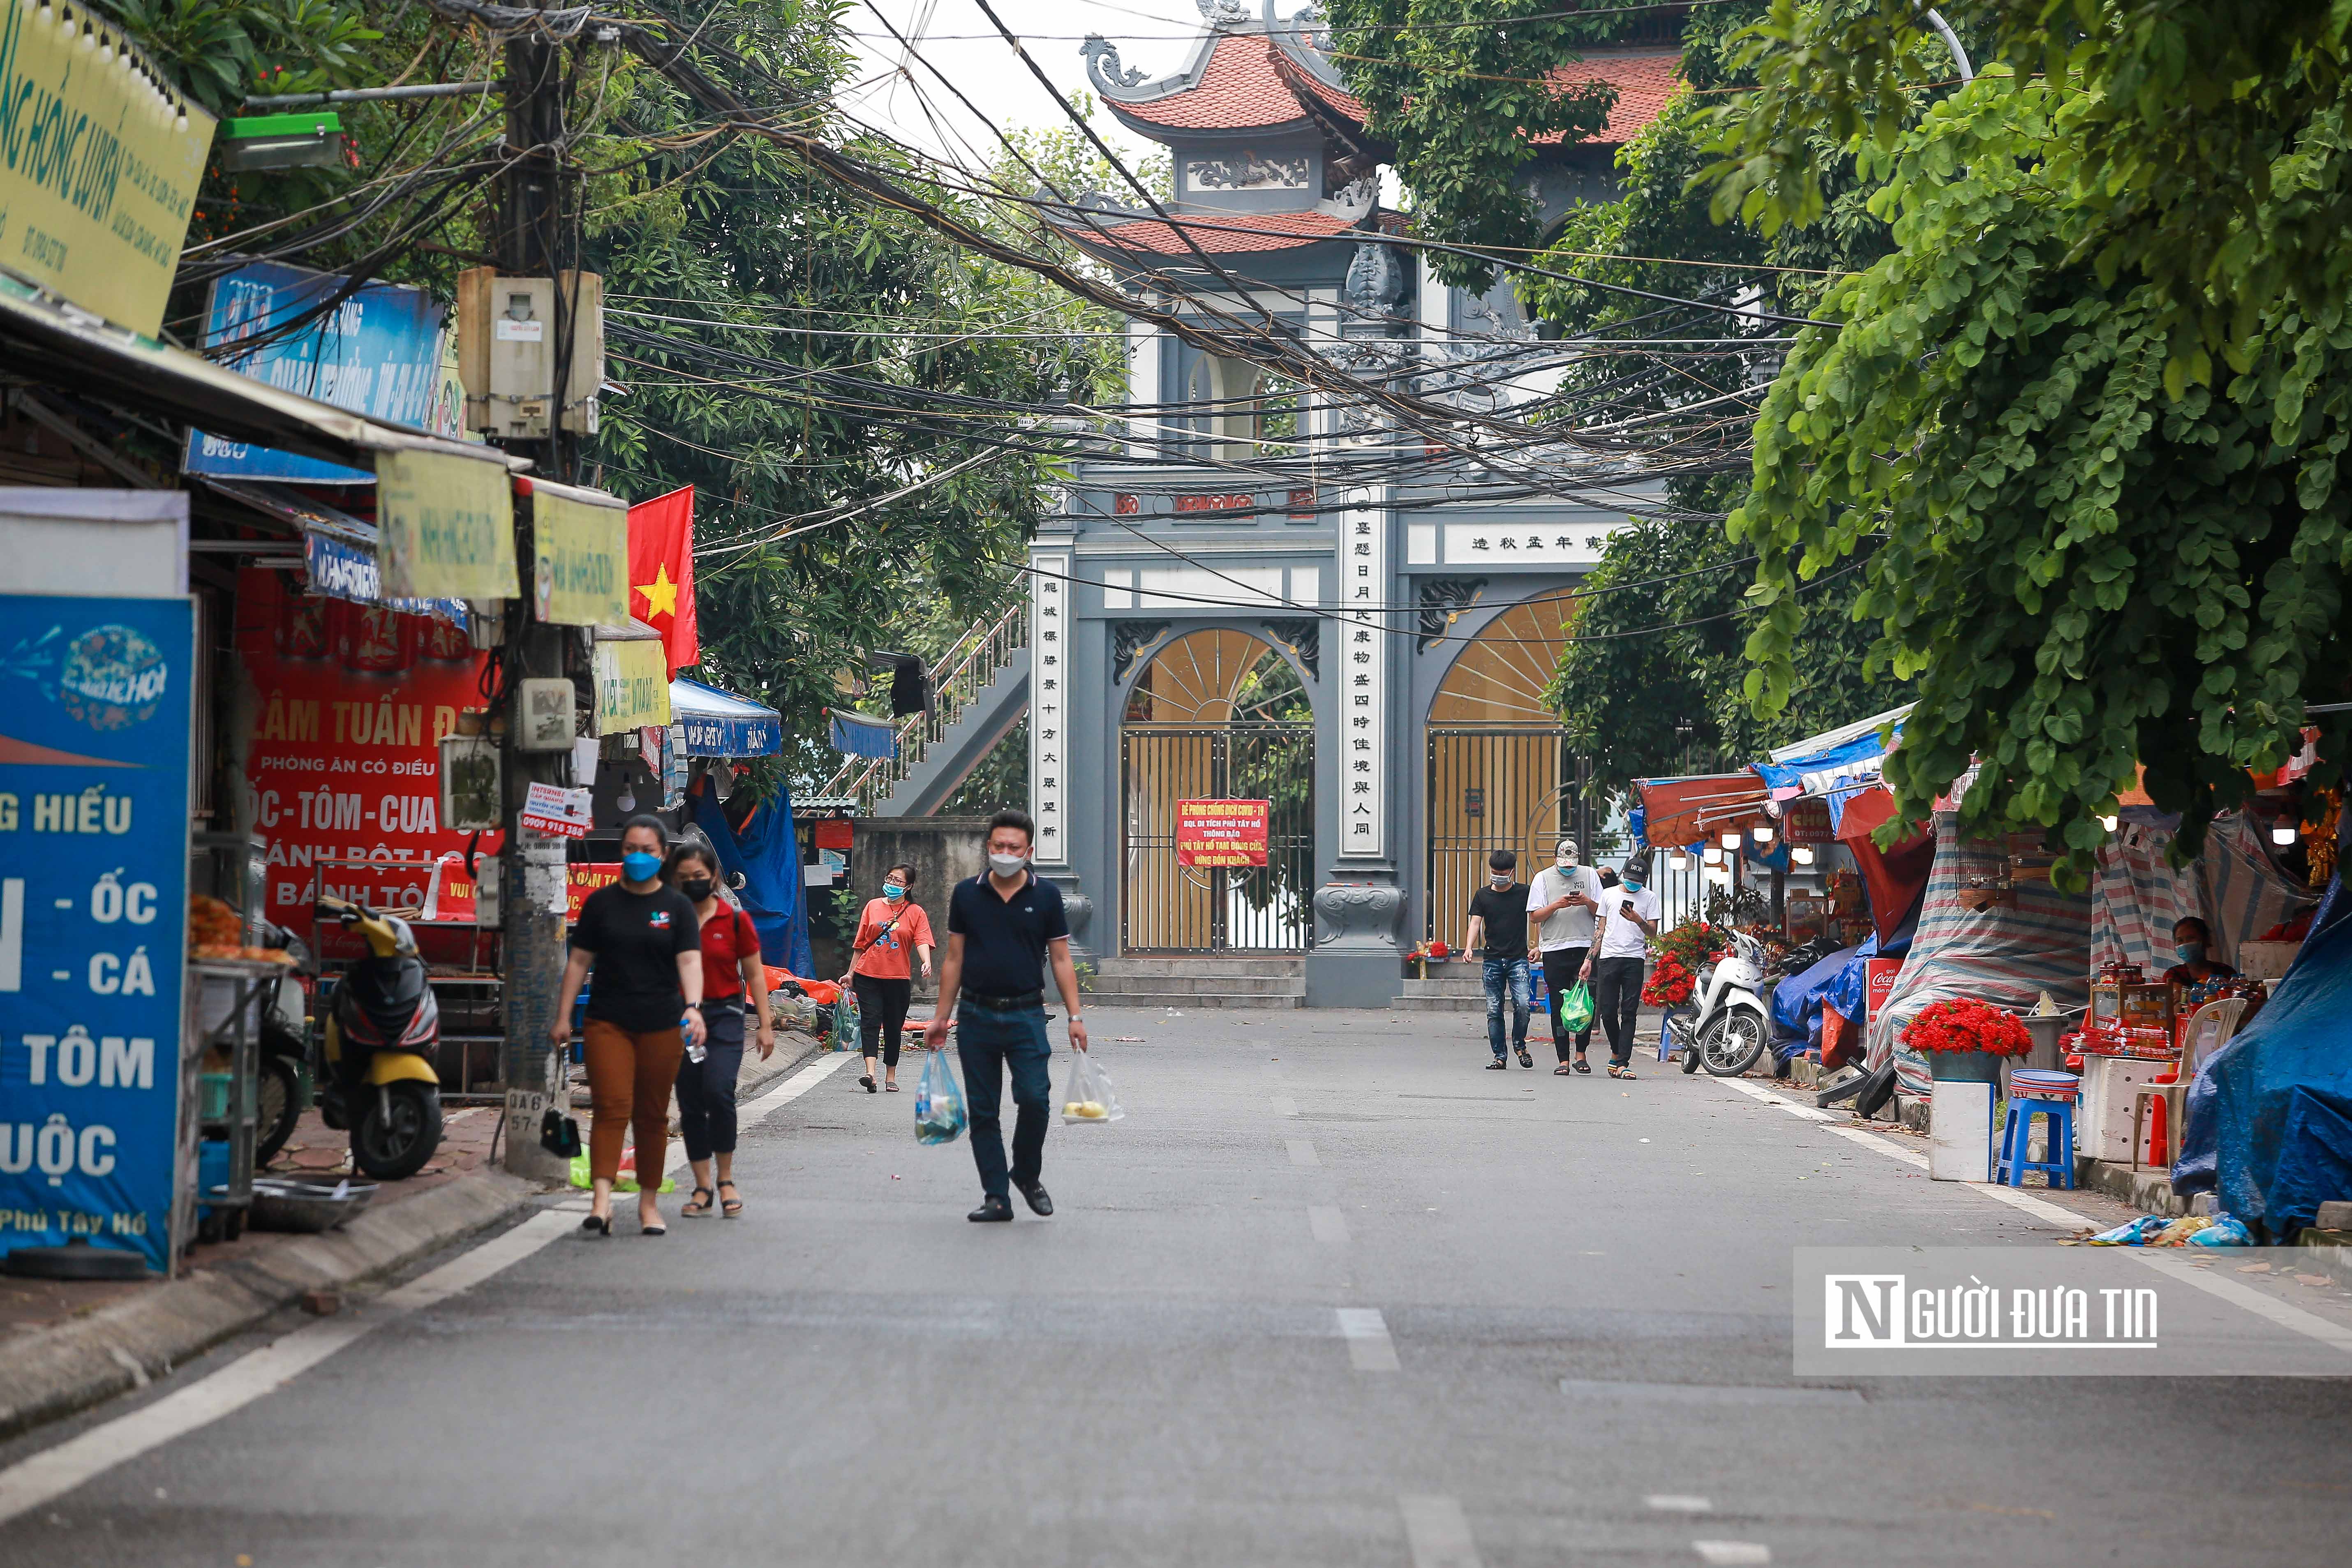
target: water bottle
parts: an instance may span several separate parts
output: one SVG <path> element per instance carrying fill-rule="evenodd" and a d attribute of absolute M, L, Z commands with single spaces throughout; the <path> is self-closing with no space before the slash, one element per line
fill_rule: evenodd
<path fill-rule="evenodd" d="M 707 1059 L 707 1041 L 696 1041 L 689 1037 L 685 1049 L 688 1061 L 699 1065 Z M 692 1008 L 681 1016 L 681 1026 L 682 1031 L 689 1020 L 696 1016 Z"/>

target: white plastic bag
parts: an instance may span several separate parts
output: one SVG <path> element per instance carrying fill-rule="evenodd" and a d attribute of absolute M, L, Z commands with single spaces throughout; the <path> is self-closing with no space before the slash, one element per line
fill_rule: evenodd
<path fill-rule="evenodd" d="M 1092 1050 L 1073 1050 L 1071 1065 L 1066 1078 L 1062 1110 L 1063 1120 L 1068 1124 L 1102 1124 L 1122 1119 L 1124 1112 L 1118 1103 L 1108 1073 L 1097 1064 Z"/>

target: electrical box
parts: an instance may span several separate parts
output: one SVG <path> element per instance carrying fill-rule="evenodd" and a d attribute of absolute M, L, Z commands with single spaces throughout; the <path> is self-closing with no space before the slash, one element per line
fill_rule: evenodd
<path fill-rule="evenodd" d="M 456 832 L 491 831 L 502 827 L 503 802 L 499 752 L 495 737 L 450 733 L 439 741 L 441 825 L 446 830 Z"/>
<path fill-rule="evenodd" d="M 604 374 L 602 280 L 600 275 L 567 271 L 551 278 L 500 277 L 493 268 L 476 268 L 458 275 L 459 372 L 467 392 L 467 426 L 497 438 L 544 439 L 552 434 L 559 373 L 562 381 L 562 428 L 591 437 L 598 431 L 598 400 Z"/>
<path fill-rule="evenodd" d="M 517 683 L 514 721 L 517 725 L 517 750 L 529 752 L 571 752 L 577 735 L 573 681 L 567 677 L 526 679 Z"/>

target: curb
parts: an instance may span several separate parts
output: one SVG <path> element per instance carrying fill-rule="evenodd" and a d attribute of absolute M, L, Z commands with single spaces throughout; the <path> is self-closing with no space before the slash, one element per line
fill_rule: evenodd
<path fill-rule="evenodd" d="M 216 1268 L 203 1268 L 153 1289 L 11 1342 L 0 1376 L 0 1440 L 135 1388 L 297 1301 L 308 1289 L 361 1282 L 399 1268 L 523 1209 L 540 1194 L 538 1186 L 500 1172 L 478 1172 L 352 1221 L 339 1231 L 289 1238 L 287 1244 Z"/>

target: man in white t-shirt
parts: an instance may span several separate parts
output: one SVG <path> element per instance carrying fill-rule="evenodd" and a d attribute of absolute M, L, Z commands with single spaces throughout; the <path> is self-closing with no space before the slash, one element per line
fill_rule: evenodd
<path fill-rule="evenodd" d="M 1579 847 L 1572 837 L 1558 841 L 1554 863 L 1535 877 L 1529 897 L 1528 920 L 1537 930 L 1537 945 L 1550 1000 L 1552 1035 L 1559 1064 L 1554 1070 L 1557 1075 L 1591 1071 L 1585 1058 L 1591 1033 L 1591 1019 L 1575 1034 L 1572 1068 L 1570 1037 L 1561 1018 L 1565 994 L 1576 984 L 1591 948 L 1602 888 L 1593 868 L 1580 865 Z"/>
<path fill-rule="evenodd" d="M 1649 857 L 1646 850 L 1627 862 L 1621 887 L 1606 891 L 1596 919 L 1597 936 L 1582 973 L 1591 980 L 1596 1017 L 1604 1029 L 1612 1053 L 1608 1075 L 1620 1079 L 1633 1079 L 1630 1062 L 1645 965 L 1647 938 L 1656 933 L 1661 909 L 1656 894 L 1648 889 Z"/>

